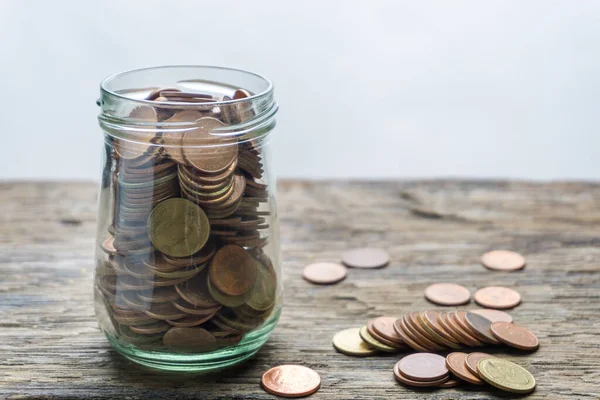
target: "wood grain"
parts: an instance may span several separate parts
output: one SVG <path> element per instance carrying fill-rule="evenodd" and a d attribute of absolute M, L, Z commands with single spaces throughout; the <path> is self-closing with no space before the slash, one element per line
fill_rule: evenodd
<path fill-rule="evenodd" d="M 452 281 L 474 290 L 487 285 L 505 285 L 520 291 L 524 302 L 511 313 L 517 322 L 537 333 L 542 345 L 536 353 L 497 349 L 498 355 L 511 359 L 531 370 L 539 384 L 531 399 L 600 398 L 600 183 L 535 183 L 488 181 L 366 182 L 280 182 L 279 193 L 285 293 L 284 310 L 279 324 L 269 342 L 254 359 L 233 370 L 205 376 L 166 374 L 140 368 L 115 353 L 97 327 L 92 306 L 93 257 L 97 186 L 90 183 L 1 183 L 2 225 L 0 245 L 0 398 L 17 398 L 152 399 L 272 399 L 259 387 L 260 375 L 270 367 L 283 363 L 299 363 L 313 368 L 322 375 L 322 388 L 312 399 L 482 399 L 514 397 L 487 388 L 471 387 L 434 391 L 407 389 L 394 381 L 392 367 L 400 355 L 385 355 L 362 359 L 335 353 L 330 340 L 337 330 L 364 324 L 368 318 L 430 308 L 422 293 L 430 283 Z M 346 280 L 334 286 L 313 286 L 301 278 L 302 267 L 314 261 L 338 261 L 342 250 L 365 245 L 387 248 L 393 262 L 381 270 L 350 270 Z M 525 254 L 528 266 L 521 272 L 507 273 L 490 271 L 479 265 L 479 256 L 487 250 L 506 248 Z"/>

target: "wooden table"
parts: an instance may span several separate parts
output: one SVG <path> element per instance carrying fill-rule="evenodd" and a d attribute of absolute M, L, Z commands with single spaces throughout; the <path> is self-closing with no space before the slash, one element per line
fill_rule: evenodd
<path fill-rule="evenodd" d="M 300 363 L 313 368 L 322 375 L 322 388 L 312 398 L 333 399 L 482 399 L 515 397 L 482 386 L 436 391 L 408 389 L 395 382 L 391 369 L 400 355 L 353 358 L 334 352 L 330 339 L 339 330 L 364 324 L 369 318 L 431 308 L 422 295 L 427 284 L 446 281 L 461 283 L 473 290 L 489 285 L 504 285 L 519 290 L 524 302 L 511 312 L 517 322 L 537 333 L 542 347 L 533 354 L 502 348 L 489 350 L 529 368 L 539 383 L 531 398 L 600 398 L 600 183 L 536 183 L 489 181 L 443 181 L 383 183 L 299 182 L 279 183 L 279 197 L 285 292 L 284 311 L 271 339 L 253 360 L 234 370 L 206 376 L 179 376 L 142 369 L 115 353 L 97 327 L 92 306 L 93 255 L 96 211 L 96 185 L 89 183 L 1 183 L 2 220 L 0 267 L 0 399 L 14 397 L 140 399 L 270 399 L 258 384 L 263 371 L 281 363 Z M 367 245 L 387 248 L 393 262 L 381 270 L 350 270 L 346 280 L 334 286 L 314 286 L 301 279 L 302 266 L 315 261 L 337 261 L 344 249 Z M 525 255 L 529 264 L 523 272 L 503 273 L 486 270 L 477 262 L 484 251 L 503 248 L 514 249 Z"/>

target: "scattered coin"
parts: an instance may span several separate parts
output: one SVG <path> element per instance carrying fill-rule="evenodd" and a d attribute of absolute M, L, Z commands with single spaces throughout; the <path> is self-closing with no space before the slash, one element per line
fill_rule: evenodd
<path fill-rule="evenodd" d="M 525 267 L 525 258 L 516 252 L 504 250 L 494 250 L 496 251 L 491 251 L 484 254 L 481 259 L 481 263 L 486 267 L 493 270 L 510 271 L 520 270 Z"/>
<path fill-rule="evenodd" d="M 475 376 L 480 377 L 479 372 L 477 368 L 478 362 L 484 359 L 490 358 L 494 357 L 486 353 L 478 352 L 474 352 L 468 354 L 465 360 L 465 364 L 467 369 Z"/>
<path fill-rule="evenodd" d="M 401 359 L 398 364 L 398 370 L 403 376 L 411 380 L 418 381 L 436 381 L 448 376 L 449 372 L 447 367 L 445 358 L 436 354 L 428 353 L 413 353 Z"/>
<path fill-rule="evenodd" d="M 478 385 L 482 385 L 483 381 L 478 377 L 471 373 L 466 367 L 466 359 L 468 355 L 462 352 L 455 352 L 448 354 L 445 360 L 447 368 L 456 376 L 461 379 L 470 383 Z"/>
<path fill-rule="evenodd" d="M 513 318 L 507 313 L 503 311 L 491 309 L 477 309 L 468 311 L 474 313 L 481 315 L 486 318 L 492 322 L 513 322 Z"/>
<path fill-rule="evenodd" d="M 521 301 L 521 297 L 519 293 L 512 289 L 498 286 L 492 286 L 480 289 L 474 294 L 474 298 L 477 303 L 483 307 L 495 309 L 508 309 L 516 307 Z"/>
<path fill-rule="evenodd" d="M 355 249 L 344 252 L 342 256 L 342 261 L 346 266 L 356 268 L 378 268 L 386 266 L 389 262 L 389 257 L 387 253 L 381 249 L 371 248 L 358 248 L 360 249 Z"/>
<path fill-rule="evenodd" d="M 303 278 L 310 282 L 318 284 L 331 284 L 336 283 L 344 279 L 347 274 L 346 268 L 342 265 L 335 263 L 316 263 L 306 266 L 303 272 Z"/>
<path fill-rule="evenodd" d="M 529 351 L 536 350 L 539 346 L 539 341 L 535 335 L 526 328 L 507 322 L 494 322 L 491 326 L 491 333 L 501 342 L 515 348 Z"/>
<path fill-rule="evenodd" d="M 314 393 L 320 388 L 321 383 L 321 379 L 318 373 L 311 369 L 300 365 L 281 365 L 270 369 L 263 374 L 261 381 L 262 387 L 268 392 L 277 396 L 288 398 L 293 398 L 304 397 Z"/>
<path fill-rule="evenodd" d="M 507 360 L 496 358 L 482 359 L 478 363 L 478 370 L 482 379 L 499 389 L 510 392 L 524 394 L 532 392 L 535 388 L 536 384 L 535 379 L 527 370 L 520 366 Z"/>
<path fill-rule="evenodd" d="M 377 350 L 368 345 L 361 337 L 359 333 L 360 328 L 350 328 L 338 332 L 333 338 L 333 345 L 335 349 L 341 353 L 352 356 L 369 356 L 377 353 Z"/>
<path fill-rule="evenodd" d="M 448 306 L 454 306 L 469 303 L 471 295 L 469 290 L 461 285 L 450 283 L 438 283 L 428 286 L 425 290 L 425 298 L 431 302 L 439 305 Z"/>

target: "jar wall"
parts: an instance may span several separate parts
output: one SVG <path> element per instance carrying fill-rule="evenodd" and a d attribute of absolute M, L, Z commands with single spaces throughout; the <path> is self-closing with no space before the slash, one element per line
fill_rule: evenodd
<path fill-rule="evenodd" d="M 235 113 L 227 115 L 227 105 L 220 107 L 211 100 L 201 102 L 198 110 L 191 108 L 189 102 L 180 108 L 175 104 L 166 109 L 150 104 L 137 105 L 128 111 L 137 135 L 126 135 L 132 129 L 112 123 L 104 132 L 105 157 L 100 196 L 96 254 L 95 307 L 100 327 L 118 351 L 137 362 L 162 369 L 209 370 L 236 363 L 252 355 L 266 341 L 278 318 L 281 305 L 281 282 L 275 180 L 270 168 L 268 138 L 274 123 L 260 123 L 258 128 L 244 129 L 244 135 L 220 134 L 220 128 L 240 125 L 254 117 L 235 114 L 236 109 L 253 110 L 252 103 L 230 105 Z"/>

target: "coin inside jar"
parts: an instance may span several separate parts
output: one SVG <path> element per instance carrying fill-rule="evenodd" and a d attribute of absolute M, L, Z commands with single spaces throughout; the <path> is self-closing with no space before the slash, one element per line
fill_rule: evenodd
<path fill-rule="evenodd" d="M 294 398 L 307 396 L 316 392 L 320 387 L 321 383 L 321 379 L 318 373 L 311 369 L 300 365 L 281 365 L 270 369 L 264 373 L 261 379 L 262 387 L 268 392 L 277 396 L 288 398 Z"/>
<path fill-rule="evenodd" d="M 342 265 L 335 263 L 315 263 L 307 266 L 303 271 L 303 278 L 310 282 L 318 284 L 331 284 L 336 283 L 344 279 L 347 274 L 346 268 Z"/>
<path fill-rule="evenodd" d="M 240 296 L 248 292 L 254 285 L 258 276 L 257 265 L 257 261 L 242 247 L 235 245 L 226 245 L 218 250 L 212 258 L 209 270 L 210 283 L 223 294 L 234 296 Z"/>
<path fill-rule="evenodd" d="M 147 224 L 149 237 L 156 248 L 167 255 L 175 257 L 183 257 L 190 256 L 196 253 L 205 245 L 208 240 L 210 232 L 210 225 L 207 216 L 199 206 L 188 200 L 180 198 L 173 198 L 162 202 L 155 207 L 148 218 Z"/>

